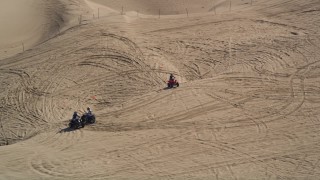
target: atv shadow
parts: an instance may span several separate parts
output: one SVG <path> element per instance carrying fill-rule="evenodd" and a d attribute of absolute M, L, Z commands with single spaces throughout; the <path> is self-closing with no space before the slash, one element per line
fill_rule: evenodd
<path fill-rule="evenodd" d="M 170 87 L 172 88 L 168 87 L 164 87 L 166 88 L 163 88 L 163 90 L 168 90 L 178 88 L 176 87 Z"/>
<path fill-rule="evenodd" d="M 71 132 L 76 130 L 78 129 L 75 129 L 68 127 L 63 129 L 62 129 L 58 132 L 60 133 Z"/>

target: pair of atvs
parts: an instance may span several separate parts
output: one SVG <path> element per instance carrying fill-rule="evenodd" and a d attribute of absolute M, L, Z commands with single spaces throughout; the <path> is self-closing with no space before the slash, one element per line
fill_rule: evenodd
<path fill-rule="evenodd" d="M 78 117 L 74 119 L 71 119 L 69 123 L 69 128 L 75 129 L 82 128 L 86 125 L 88 124 L 92 124 L 95 123 L 96 119 L 95 115 L 94 114 L 90 115 L 85 113 L 86 114 L 83 114 L 80 118 Z"/>

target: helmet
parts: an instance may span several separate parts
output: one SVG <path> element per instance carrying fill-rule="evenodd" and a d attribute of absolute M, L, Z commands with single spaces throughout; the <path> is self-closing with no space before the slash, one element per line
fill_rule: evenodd
<path fill-rule="evenodd" d="M 90 107 L 87 107 L 87 110 L 90 111 L 91 111 Z"/>
<path fill-rule="evenodd" d="M 74 114 L 75 115 L 78 113 L 75 111 Z"/>

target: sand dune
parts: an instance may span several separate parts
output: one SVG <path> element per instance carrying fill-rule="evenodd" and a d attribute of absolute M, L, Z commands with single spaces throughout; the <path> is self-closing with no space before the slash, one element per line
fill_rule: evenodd
<path fill-rule="evenodd" d="M 77 19 L 80 13 L 81 2 L 76 3 L 70 0 L 61 2 L 52 0 L 45 1 L 33 0 L 2 0 L 0 3 L 0 22 L 1 26 L 0 33 L 0 60 L 23 51 L 23 44 L 24 46 L 24 50 L 27 50 L 38 44 L 55 36 L 67 28 L 76 24 L 75 19 Z"/>
<path fill-rule="evenodd" d="M 37 7 L 33 4 L 37 1 L 17 1 L 5 0 L 1 2 L 1 15 L 0 22 L 2 27 L 1 36 L 1 46 L 8 44 L 11 42 L 21 41 L 25 35 L 25 34 L 29 34 L 34 32 L 38 25 L 36 22 L 40 21 L 42 16 L 36 12 Z"/>
<path fill-rule="evenodd" d="M 320 4 L 318 0 L 303 1 L 269 0 L 241 1 L 232 1 L 234 6 L 229 10 L 228 1 L 194 1 L 188 0 L 166 1 L 121 0 L 117 1 L 106 0 L 26 1 L 1 1 L 1 22 L 6 25 L 0 32 L 2 47 L 0 65 L 0 179 L 138 179 L 310 179 L 318 180 L 320 175 L 319 123 L 320 49 Z M 97 116 L 97 123 L 77 130 L 68 129 L 68 123 L 74 110 L 83 113 L 89 105 Z M 180 88 L 166 89 L 166 81 L 170 73 L 174 74 L 181 83 Z M 21 40 L 29 42 L 32 48 L 24 52 L 12 51 L 5 54 L 4 50 L 17 47 Z M 159 19 L 154 16 L 158 7 L 168 16 Z M 172 16 L 183 12 L 186 6 L 196 14 Z M 145 16 L 132 16 L 139 7 Z M 8 9 L 18 7 L 21 14 L 16 14 Z M 124 15 L 119 13 L 126 3 Z M 97 19 L 97 8 L 99 8 L 101 17 Z M 40 28 L 42 23 L 46 23 L 45 28 Z M 29 21 L 22 22 L 22 16 Z M 78 17 L 84 18 L 79 24 Z"/>
<path fill-rule="evenodd" d="M 0 17 L 1 28 L 0 37 L 1 41 L 0 43 L 1 55 L 4 55 L 4 57 L 9 56 L 17 52 L 17 46 L 22 53 L 22 45 L 23 41 L 27 47 L 29 44 L 33 44 L 38 41 L 42 37 L 38 35 L 42 30 L 43 26 L 41 25 L 46 22 L 43 18 L 43 12 L 37 10 L 37 6 L 36 1 L 29 1 L 25 0 L 21 1 L 4 0 L 0 2 Z"/>

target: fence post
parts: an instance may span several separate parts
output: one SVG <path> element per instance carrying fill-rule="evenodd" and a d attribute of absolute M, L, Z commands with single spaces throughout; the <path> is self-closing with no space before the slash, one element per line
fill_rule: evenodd
<path fill-rule="evenodd" d="M 189 17 L 188 13 L 188 9 L 186 8 L 187 17 Z"/>
<path fill-rule="evenodd" d="M 232 7 L 231 3 L 231 0 L 230 1 L 229 11 L 231 11 L 231 5 Z"/>
<path fill-rule="evenodd" d="M 160 8 L 159 11 L 159 18 L 160 20 L 160 16 L 161 12 L 160 14 Z"/>
<path fill-rule="evenodd" d="M 22 42 L 23 53 L 25 50 L 24 43 Z"/>
<path fill-rule="evenodd" d="M 100 16 L 99 9 L 98 7 L 98 9 L 98 20 Z"/>
<path fill-rule="evenodd" d="M 82 16 L 81 14 L 78 18 L 79 24 L 80 26 L 82 22 Z"/>
<path fill-rule="evenodd" d="M 231 60 L 232 57 L 232 39 L 230 36 L 229 41 L 229 56 Z"/>

